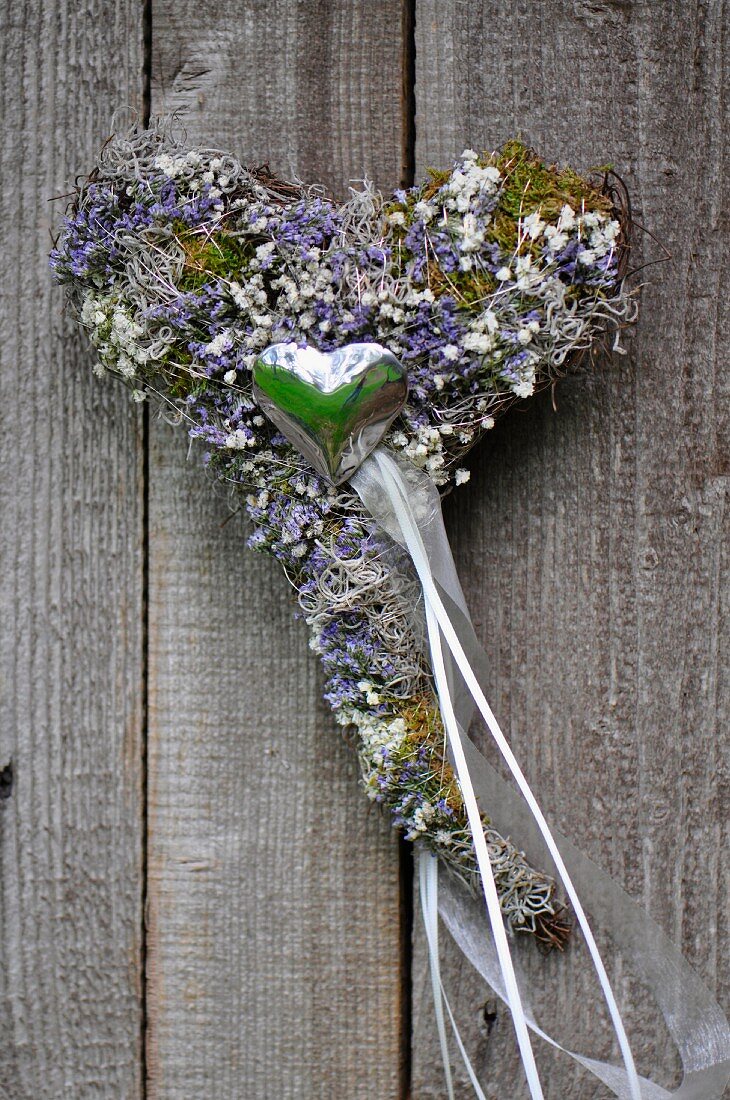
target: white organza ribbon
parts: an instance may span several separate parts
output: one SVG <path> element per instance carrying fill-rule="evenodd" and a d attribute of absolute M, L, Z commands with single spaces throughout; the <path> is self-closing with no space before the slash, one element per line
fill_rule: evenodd
<path fill-rule="evenodd" d="M 490 923 L 485 922 L 483 907 L 447 875 L 439 891 L 434 861 L 427 853 L 420 857 L 419 872 L 439 1031 L 451 1091 L 442 1006 L 454 1022 L 440 982 L 437 935 L 433 934 L 436 902 L 444 922 L 466 956 L 511 1010 L 532 1099 L 543 1098 L 529 1036 L 530 1030 L 569 1055 L 600 1079 L 622 1100 L 656 1100 L 673 1097 L 683 1100 L 719 1100 L 730 1077 L 730 1028 L 715 1000 L 661 930 L 616 884 L 574 846 L 550 828 L 486 700 L 478 671 L 487 660 L 475 637 L 444 530 L 438 493 L 428 476 L 379 447 L 352 478 L 353 487 L 381 527 L 410 553 L 423 589 L 432 665 L 448 741 L 472 831 Z M 514 966 L 500 910 L 479 814 L 479 802 L 501 833 L 517 836 L 531 861 L 545 865 L 547 848 L 554 873 L 561 880 L 581 926 L 621 1050 L 623 1066 L 589 1058 L 565 1048 L 538 1026 L 526 1005 L 530 1002 Z M 653 993 L 682 1059 L 685 1079 L 674 1093 L 637 1074 L 621 1015 L 580 898 L 592 913 L 595 925 L 608 932 L 637 975 Z M 496 773 L 466 735 L 473 707 L 475 701 L 520 791 L 520 796 Z M 477 1096 L 482 1095 L 456 1028 L 455 1033 Z"/>

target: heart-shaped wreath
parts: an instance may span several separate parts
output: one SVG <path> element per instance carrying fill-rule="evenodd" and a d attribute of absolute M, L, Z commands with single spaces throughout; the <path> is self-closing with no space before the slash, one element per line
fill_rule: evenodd
<path fill-rule="evenodd" d="M 249 544 L 278 558 L 292 582 L 326 674 L 326 698 L 342 726 L 354 732 L 367 796 L 389 810 L 394 825 L 429 846 L 461 878 L 473 885 L 478 872 L 462 797 L 449 762 L 426 649 L 420 589 L 407 556 L 378 529 L 350 487 L 335 487 L 306 464 L 253 400 L 252 367 L 262 348 L 291 341 L 329 352 L 348 344 L 375 341 L 384 346 L 407 368 L 410 395 L 385 441 L 445 490 L 469 479 L 461 458 L 514 401 L 530 397 L 610 329 L 615 332 L 632 319 L 635 306 L 624 285 L 629 226 L 622 190 L 606 171 L 597 182 L 544 163 L 518 140 L 493 153 L 464 152 L 450 169 L 431 172 L 425 184 L 386 197 L 366 182 L 341 204 L 316 189 L 280 182 L 266 168 L 248 169 L 230 154 L 184 147 L 166 123 L 109 140 L 88 180 L 79 187 L 51 261 L 98 353 L 98 371 L 123 377 L 137 402 L 153 396 L 205 446 L 205 462 L 241 496 L 254 527 Z M 502 908 L 512 927 L 558 945 L 568 932 L 552 879 L 531 868 L 515 846 L 483 819 Z"/>

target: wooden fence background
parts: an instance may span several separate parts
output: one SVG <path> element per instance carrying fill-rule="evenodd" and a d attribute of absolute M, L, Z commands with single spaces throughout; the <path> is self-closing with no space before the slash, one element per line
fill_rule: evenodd
<path fill-rule="evenodd" d="M 320 699 L 320 676 L 277 566 L 244 550 L 242 529 L 178 437 L 90 374 L 91 357 L 47 275 L 48 234 L 64 203 L 48 204 L 88 168 L 118 106 L 184 111 L 190 136 L 342 191 L 365 172 L 386 188 L 471 146 L 490 147 L 518 132 L 548 156 L 586 167 L 611 160 L 630 185 L 637 216 L 671 252 L 671 262 L 646 269 L 642 316 L 626 357 L 559 385 L 556 413 L 547 394 L 509 417 L 474 461 L 472 485 L 448 505 L 448 522 L 477 628 L 491 658 L 491 699 L 554 822 L 581 842 L 660 922 L 720 996 L 728 911 L 720 864 L 725 772 L 721 750 L 729 707 L 727 510 L 728 478 L 727 267 L 727 12 L 720 0 L 376 0 L 349 2 L 151 0 L 21 0 L 3 5 L 0 45 L 2 90 L 2 403 L 2 710 L 0 714 L 0 1095 L 3 1100 L 316 1100 L 425 1100 L 443 1096 L 418 918 L 412 919 L 410 857 L 357 791 L 355 764 Z M 443 949 L 456 1008 L 490 1097 L 517 1100 L 523 1095 L 509 1020 L 453 950 Z M 553 990 L 535 1005 L 607 1055 L 612 1047 L 560 963 L 531 953 L 527 967 Z M 668 1044 L 625 974 L 613 968 L 618 988 L 636 995 L 629 1021 L 642 1068 L 670 1082 L 676 1069 Z M 548 1052 L 540 1057 L 550 1098 L 590 1100 L 606 1093 Z M 662 251 L 645 237 L 646 258 Z"/>

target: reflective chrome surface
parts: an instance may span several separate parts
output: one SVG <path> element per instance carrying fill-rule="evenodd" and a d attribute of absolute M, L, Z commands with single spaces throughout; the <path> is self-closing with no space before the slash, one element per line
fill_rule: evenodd
<path fill-rule="evenodd" d="M 294 343 L 281 343 L 268 346 L 256 360 L 253 371 L 254 395 L 261 408 L 294 446 L 318 472 L 337 485 L 347 480 L 377 445 L 404 404 L 407 396 L 407 378 L 405 369 L 391 352 L 377 343 L 354 343 L 325 354 L 310 346 L 299 347 Z"/>

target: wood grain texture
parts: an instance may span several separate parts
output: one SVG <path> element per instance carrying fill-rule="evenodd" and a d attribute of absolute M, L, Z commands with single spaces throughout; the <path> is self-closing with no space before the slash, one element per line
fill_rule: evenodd
<path fill-rule="evenodd" d="M 90 166 L 117 106 L 139 101 L 142 68 L 140 10 L 136 3 L 30 3 L 3 6 L 0 51 L 2 122 L 0 211 L 4 264 L 0 309 L 2 524 L 0 528 L 0 600 L 2 605 L 0 735 L 0 949 L 0 1094 L 6 1100 L 137 1100 L 141 1095 L 141 895 L 142 503 L 140 418 L 124 393 L 91 376 L 92 357 L 75 325 L 63 315 L 62 292 L 52 287 L 48 266 L 51 228 L 65 207 L 47 200 L 69 190 L 78 171 Z"/>
<path fill-rule="evenodd" d="M 645 271 L 641 320 L 630 342 L 630 355 L 559 384 L 555 413 L 548 394 L 509 416 L 474 459 L 471 485 L 448 504 L 449 527 L 475 623 L 491 661 L 490 699 L 551 819 L 599 862 L 657 919 L 720 997 L 727 996 L 727 878 L 721 874 L 720 851 L 727 820 L 728 628 L 728 496 L 727 312 L 727 166 L 721 133 L 727 129 L 727 57 L 721 53 L 728 12 L 721 4 L 483 2 L 478 4 L 421 0 L 417 22 L 417 165 L 445 164 L 464 147 L 491 147 L 518 133 L 546 155 L 584 168 L 611 160 L 630 185 L 638 218 L 671 251 L 672 261 Z M 492 1003 L 483 985 L 450 945 L 443 951 L 450 990 L 489 1098 L 526 1096 L 508 1013 Z M 585 1005 L 586 983 L 569 960 L 523 951 L 538 1016 L 582 1049 L 605 1057 L 613 1052 L 609 1027 Z M 626 1016 L 640 1070 L 670 1084 L 677 1070 L 668 1041 L 642 991 L 615 962 L 610 968 L 619 993 L 631 1003 Z M 414 979 L 414 1100 L 444 1095 L 420 933 Z M 608 1095 L 567 1060 L 541 1051 L 546 1095 L 564 1100 L 588 1100 Z M 661 249 L 645 238 L 644 258 L 661 256 Z M 458 1096 L 472 1095 L 461 1073 Z"/>
<path fill-rule="evenodd" d="M 150 471 L 149 969 L 149 1095 L 157 1100 L 190 1100 L 206 1094 L 220 1100 L 376 1096 L 385 1100 L 403 1095 L 401 925 L 397 842 L 358 790 L 356 763 L 321 699 L 322 682 L 302 624 L 294 622 L 292 593 L 276 563 L 247 551 L 242 521 L 229 519 L 228 503 L 201 471 L 197 450 L 187 465 L 185 433 L 153 425 Z M 156 2 L 154 10 L 153 113 L 182 108 L 190 139 L 231 149 L 251 164 L 267 161 L 277 173 L 322 181 L 339 192 L 365 170 L 383 185 L 397 184 L 400 168 L 400 14 L 398 5 L 301 4 L 281 1 L 220 6 Z"/>

